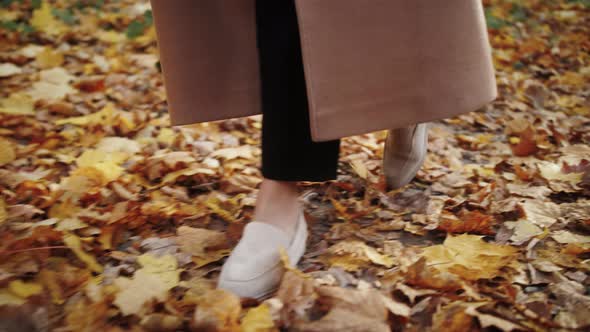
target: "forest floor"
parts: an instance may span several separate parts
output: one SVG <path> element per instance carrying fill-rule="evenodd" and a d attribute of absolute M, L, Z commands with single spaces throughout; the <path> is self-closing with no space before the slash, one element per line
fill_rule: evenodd
<path fill-rule="evenodd" d="M 26 1 L 0 0 L 0 330 L 13 331 L 390 331 L 556 331 L 590 329 L 590 9 L 588 0 L 552 1 L 484 0 L 499 89 L 499 98 L 485 109 L 431 124 L 428 158 L 413 183 L 399 190 L 386 192 L 381 173 L 383 132 L 347 138 L 343 140 L 337 181 L 301 184 L 312 237 L 306 255 L 297 267 L 289 267 L 277 294 L 262 302 L 239 298 L 213 287 L 222 263 L 240 237 L 244 225 L 251 220 L 260 175 L 260 120 L 258 116 L 178 128 L 170 128 L 149 3 L 142 1 Z"/>

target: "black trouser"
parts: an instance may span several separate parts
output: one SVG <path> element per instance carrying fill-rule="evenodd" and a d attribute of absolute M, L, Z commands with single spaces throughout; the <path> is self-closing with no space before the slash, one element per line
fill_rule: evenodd
<path fill-rule="evenodd" d="M 262 135 L 262 173 L 265 178 L 286 181 L 324 181 L 336 178 L 340 140 L 321 142 L 312 142 L 310 133 L 308 104 L 295 5 L 293 0 L 256 0 L 257 39 L 259 54 L 261 79 L 263 124 Z"/>

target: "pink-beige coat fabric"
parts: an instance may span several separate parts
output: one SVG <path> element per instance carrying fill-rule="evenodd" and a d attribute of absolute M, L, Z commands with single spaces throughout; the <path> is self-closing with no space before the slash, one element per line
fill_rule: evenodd
<path fill-rule="evenodd" d="M 309 105 L 312 140 L 321 141 L 440 119 L 475 110 L 495 99 L 497 90 L 481 0 L 295 0 L 299 25 Z M 259 114 L 261 110 L 260 82 L 256 41 L 255 0 L 151 0 L 158 39 L 160 56 L 172 125 L 180 125 Z"/>

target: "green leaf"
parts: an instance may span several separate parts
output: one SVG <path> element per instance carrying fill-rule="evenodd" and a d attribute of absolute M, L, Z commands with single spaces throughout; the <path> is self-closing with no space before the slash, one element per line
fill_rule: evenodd
<path fill-rule="evenodd" d="M 485 14 L 487 25 L 488 27 L 492 29 L 499 29 L 507 25 L 507 22 L 493 15 L 489 9 L 485 9 Z"/>
<path fill-rule="evenodd" d="M 41 6 L 41 0 L 32 0 L 31 2 L 34 9 L 39 9 Z"/>
<path fill-rule="evenodd" d="M 511 11 L 511 15 L 514 20 L 518 21 L 522 21 L 526 20 L 527 16 L 527 12 L 525 8 L 519 5 L 515 4 L 513 4 L 513 7 Z"/>
<path fill-rule="evenodd" d="M 1 21 L 0 23 L 0 27 L 6 30 L 13 31 L 17 31 L 19 26 L 20 25 L 16 22 L 12 21 Z"/>
<path fill-rule="evenodd" d="M 516 70 L 520 70 L 526 67 L 522 62 L 518 61 L 513 64 L 513 68 Z"/>
<path fill-rule="evenodd" d="M 0 28 L 10 31 L 20 32 L 24 34 L 26 34 L 34 32 L 34 28 L 26 23 L 13 21 L 0 21 Z"/>
<path fill-rule="evenodd" d="M 590 0 L 569 0 L 566 2 L 573 3 L 577 3 L 582 5 L 586 7 L 586 8 L 590 8 Z"/>
<path fill-rule="evenodd" d="M 152 11 L 148 9 L 140 19 L 137 19 L 131 22 L 127 28 L 126 35 L 129 39 L 133 39 L 138 37 L 142 35 L 148 27 L 150 27 L 153 23 L 153 18 Z"/>
<path fill-rule="evenodd" d="M 138 37 L 142 35 L 145 29 L 145 28 L 142 22 L 138 21 L 132 21 L 127 28 L 126 32 L 126 36 L 130 39 L 133 39 Z"/>
<path fill-rule="evenodd" d="M 64 22 L 69 25 L 73 25 L 77 22 L 77 18 L 74 15 L 73 11 L 70 9 L 66 9 L 60 10 L 56 8 L 52 9 L 52 14 L 56 17 Z"/>
<path fill-rule="evenodd" d="M 11 5 L 11 3 L 15 2 L 15 0 L 0 0 L 0 7 L 7 7 Z"/>

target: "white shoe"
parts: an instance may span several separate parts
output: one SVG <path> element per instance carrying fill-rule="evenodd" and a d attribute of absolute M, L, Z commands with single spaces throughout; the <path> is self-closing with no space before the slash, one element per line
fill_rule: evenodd
<path fill-rule="evenodd" d="M 393 189 L 400 188 L 407 184 L 413 179 L 423 163 L 427 153 L 428 133 L 428 127 L 427 123 L 422 123 L 398 129 L 389 130 L 385 143 L 383 157 L 383 170 L 388 188 Z"/>
<path fill-rule="evenodd" d="M 296 225 L 295 233 L 291 238 L 281 229 L 271 224 L 253 221 L 246 225 L 241 239 L 223 266 L 218 282 L 218 288 L 230 291 L 239 296 L 260 299 L 265 298 L 276 290 L 285 271 L 280 258 L 280 247 L 284 248 L 289 258 L 289 263 L 295 266 L 305 252 L 308 234 L 306 221 L 302 211 Z"/>

